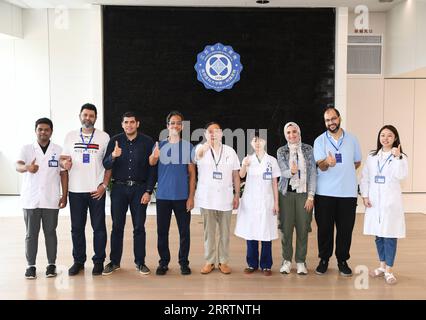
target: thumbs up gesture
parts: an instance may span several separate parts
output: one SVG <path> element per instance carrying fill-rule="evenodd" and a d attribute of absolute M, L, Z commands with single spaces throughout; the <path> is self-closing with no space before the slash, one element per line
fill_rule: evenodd
<path fill-rule="evenodd" d="M 336 160 L 334 156 L 332 155 L 330 151 L 329 151 L 327 156 L 326 161 L 329 166 L 330 167 L 334 167 L 336 164 Z"/>
<path fill-rule="evenodd" d="M 72 161 L 71 156 L 61 156 L 60 159 L 60 163 L 61 167 L 65 169 L 66 170 L 70 170 L 72 166 Z"/>
<path fill-rule="evenodd" d="M 152 153 L 152 154 L 154 158 L 155 159 L 159 159 L 160 155 L 160 151 L 159 144 L 157 141 L 154 149 Z"/>
<path fill-rule="evenodd" d="M 122 149 L 119 147 L 118 142 L 119 141 L 115 141 L 115 145 L 114 149 L 112 153 L 112 158 L 114 159 L 120 157 L 122 153 Z"/>
<path fill-rule="evenodd" d="M 243 166 L 248 167 L 250 164 L 250 160 L 248 156 L 247 156 L 243 159 L 242 164 Z"/>
<path fill-rule="evenodd" d="M 34 159 L 29 166 L 28 164 L 27 167 L 27 171 L 34 174 L 35 173 L 38 171 L 39 167 L 36 163 L 36 158 L 34 158 Z"/>
<path fill-rule="evenodd" d="M 398 147 L 396 147 L 392 148 L 391 152 L 394 157 L 400 157 L 401 153 L 401 146 L 399 143 Z"/>
<path fill-rule="evenodd" d="M 291 165 L 291 168 L 290 168 L 292 175 L 296 174 L 298 171 L 298 167 L 296 163 L 296 162 L 293 161 Z"/>

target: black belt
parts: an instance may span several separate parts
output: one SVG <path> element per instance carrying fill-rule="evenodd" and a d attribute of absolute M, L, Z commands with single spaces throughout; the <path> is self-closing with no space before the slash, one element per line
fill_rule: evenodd
<path fill-rule="evenodd" d="M 147 182 L 143 181 L 126 180 L 113 180 L 112 183 L 115 184 L 130 186 L 137 185 L 143 185 Z"/>

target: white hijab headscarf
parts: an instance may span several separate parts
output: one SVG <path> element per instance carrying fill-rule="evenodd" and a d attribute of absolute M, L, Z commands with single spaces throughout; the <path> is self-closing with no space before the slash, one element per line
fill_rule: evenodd
<path fill-rule="evenodd" d="M 306 189 L 307 183 L 307 172 L 305 160 L 302 152 L 301 145 L 302 145 L 301 138 L 301 131 L 299 126 L 294 122 L 287 122 L 284 127 L 284 136 L 287 141 L 290 153 L 289 158 L 289 168 L 291 168 L 293 162 L 297 164 L 300 175 L 297 173 L 290 178 L 289 183 L 292 188 L 292 190 L 296 190 L 297 193 L 306 193 L 307 187 Z M 295 143 L 290 143 L 287 139 L 285 132 L 290 125 L 296 128 L 299 135 L 299 140 Z"/>

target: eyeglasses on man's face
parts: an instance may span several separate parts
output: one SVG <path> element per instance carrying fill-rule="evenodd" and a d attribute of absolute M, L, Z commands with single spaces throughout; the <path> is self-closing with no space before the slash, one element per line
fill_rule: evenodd
<path fill-rule="evenodd" d="M 339 119 L 340 118 L 336 116 L 329 119 L 325 119 L 325 123 L 332 123 L 337 122 L 335 121 Z"/>

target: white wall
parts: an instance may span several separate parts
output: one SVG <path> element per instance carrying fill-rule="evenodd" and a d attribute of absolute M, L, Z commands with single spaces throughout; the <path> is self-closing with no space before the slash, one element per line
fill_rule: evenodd
<path fill-rule="evenodd" d="M 426 1 L 422 0 L 406 0 L 397 5 L 387 12 L 386 19 L 386 33 L 387 37 L 386 46 L 386 58 L 385 77 L 397 77 L 405 73 L 421 69 L 426 67 Z M 426 77 L 426 73 L 422 76 Z"/>
<path fill-rule="evenodd" d="M 54 9 L 22 9 L 23 39 L 11 40 L 0 39 L 0 119 L 2 119 L 2 129 L 11 135 L 4 135 L 0 141 L 0 194 L 19 194 L 19 175 L 14 172 L 14 163 L 23 144 L 35 141 L 34 123 L 37 118 L 50 117 L 54 124 L 53 141 L 62 144 L 66 132 L 79 126 L 78 115 L 80 106 L 87 102 L 93 102 L 99 110 L 97 127 L 102 129 L 103 119 L 102 108 L 102 66 L 101 13 L 99 5 L 88 9 L 80 9 L 70 10 L 65 14 Z"/>
<path fill-rule="evenodd" d="M 13 5 L 0 0 L 0 38 L 22 38 L 22 9 Z"/>

